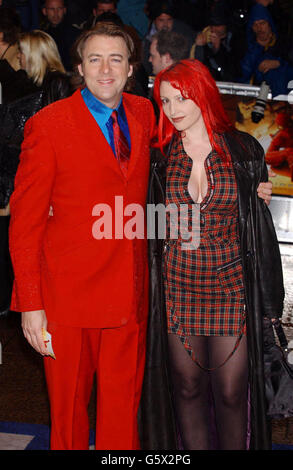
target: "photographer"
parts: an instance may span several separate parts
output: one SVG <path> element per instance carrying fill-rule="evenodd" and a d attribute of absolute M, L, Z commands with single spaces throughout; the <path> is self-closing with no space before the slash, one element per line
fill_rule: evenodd
<path fill-rule="evenodd" d="M 207 27 L 197 35 L 195 42 L 191 50 L 190 57 L 197 59 L 205 65 L 207 66 L 212 75 L 215 80 L 224 81 L 235 81 L 240 72 L 240 60 L 242 56 L 242 52 L 240 46 L 241 43 L 236 40 L 237 36 L 229 28 L 227 18 L 220 16 L 213 16 L 210 21 Z"/>

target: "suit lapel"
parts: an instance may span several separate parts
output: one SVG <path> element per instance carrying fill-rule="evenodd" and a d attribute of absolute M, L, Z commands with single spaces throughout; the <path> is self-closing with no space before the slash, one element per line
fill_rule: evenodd
<path fill-rule="evenodd" d="M 77 122 L 77 127 L 83 134 L 86 148 L 96 149 L 97 159 L 97 164 L 98 166 L 101 159 L 106 160 L 108 165 L 123 177 L 120 167 L 110 145 L 107 141 L 104 135 L 96 121 L 88 109 L 79 90 L 72 96 L 74 106 L 73 109 L 74 118 Z"/>

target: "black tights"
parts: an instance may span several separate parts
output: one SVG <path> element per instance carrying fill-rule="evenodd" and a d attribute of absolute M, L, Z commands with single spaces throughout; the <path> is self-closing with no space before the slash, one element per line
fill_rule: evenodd
<path fill-rule="evenodd" d="M 247 339 L 243 336 L 237 349 L 224 366 L 212 371 L 205 371 L 192 361 L 177 335 L 169 333 L 169 351 L 177 420 L 184 450 L 207 450 L 211 448 L 211 433 L 209 419 L 211 406 L 208 399 L 210 387 L 212 391 L 216 422 L 219 450 L 239 450 L 246 449 L 248 376 L 247 349 Z M 189 337 L 189 341 L 199 362 L 205 367 L 211 368 L 216 367 L 223 362 L 232 350 L 236 341 L 236 337 L 198 336 Z"/>

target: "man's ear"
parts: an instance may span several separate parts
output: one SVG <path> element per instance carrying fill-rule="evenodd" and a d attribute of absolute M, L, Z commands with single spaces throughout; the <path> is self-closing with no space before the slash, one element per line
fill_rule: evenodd
<path fill-rule="evenodd" d="M 172 65 L 173 61 L 169 53 L 165 53 L 163 57 L 164 57 L 164 61 L 166 66 Z"/>
<path fill-rule="evenodd" d="M 79 74 L 83 77 L 84 76 L 83 73 L 82 64 L 78 64 L 78 68 Z"/>
<path fill-rule="evenodd" d="M 97 9 L 95 8 L 93 8 L 93 12 L 92 10 L 94 16 L 96 17 L 97 15 Z"/>
<path fill-rule="evenodd" d="M 131 64 L 129 67 L 128 77 L 131 77 L 133 73 L 133 67 Z"/>
<path fill-rule="evenodd" d="M 47 16 L 46 8 L 44 8 L 46 7 L 42 8 L 42 14 L 45 16 Z"/>

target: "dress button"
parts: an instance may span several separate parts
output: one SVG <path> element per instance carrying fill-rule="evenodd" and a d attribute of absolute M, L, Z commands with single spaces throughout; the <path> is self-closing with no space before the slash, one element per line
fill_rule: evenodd
<path fill-rule="evenodd" d="M 164 249 L 163 247 L 164 251 L 165 252 L 166 252 L 169 245 L 168 241 L 165 241 L 164 244 Z"/>

